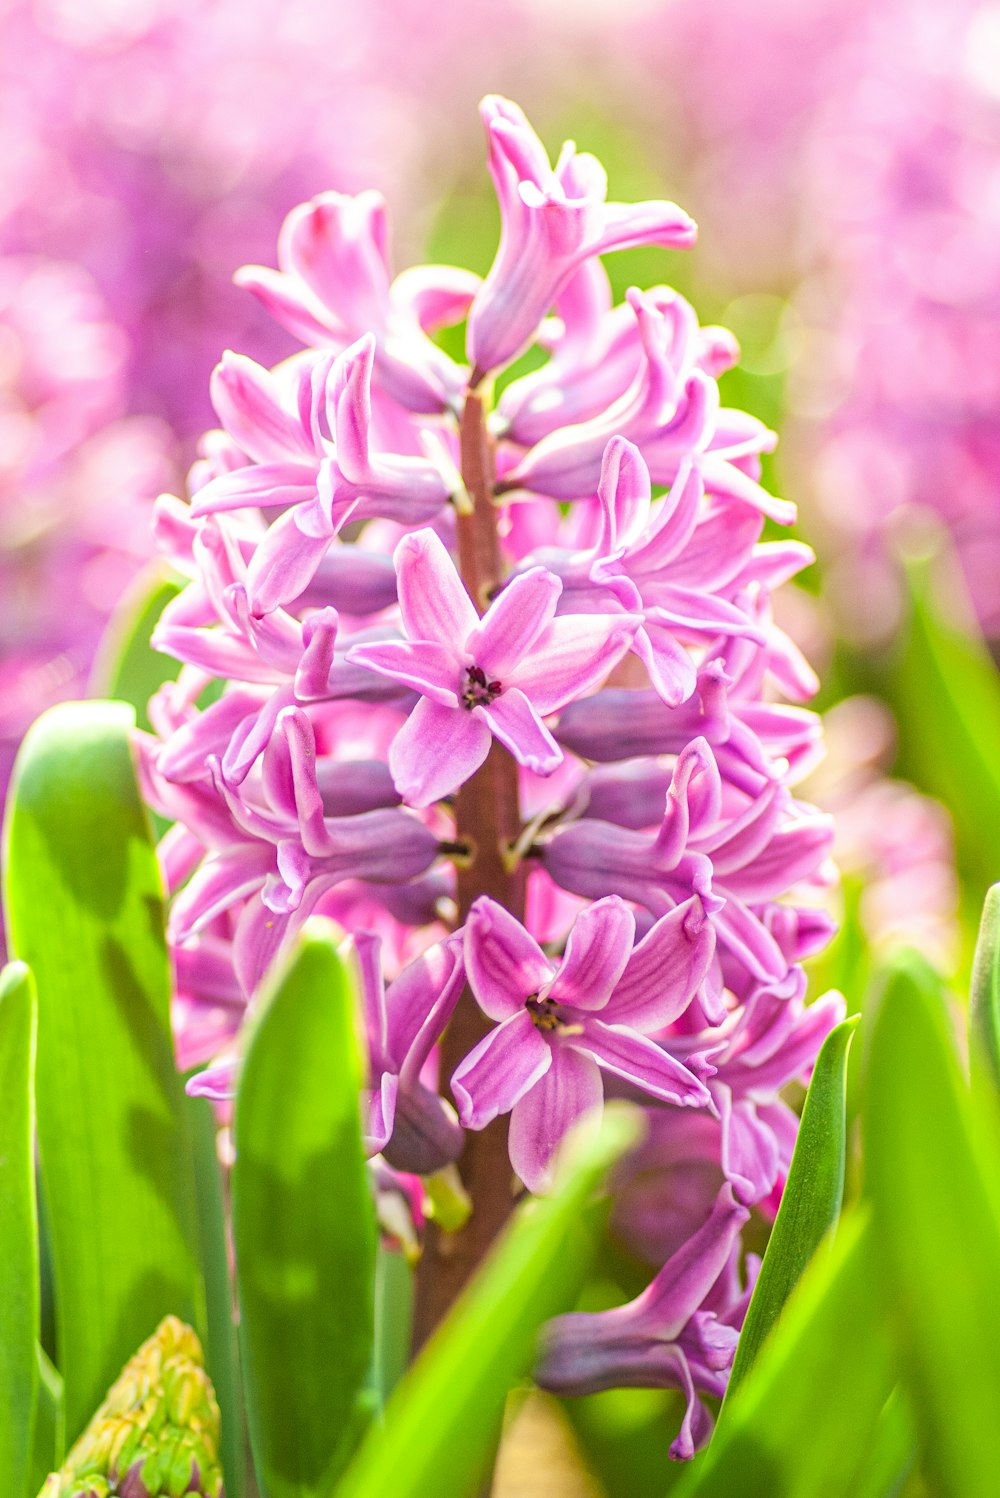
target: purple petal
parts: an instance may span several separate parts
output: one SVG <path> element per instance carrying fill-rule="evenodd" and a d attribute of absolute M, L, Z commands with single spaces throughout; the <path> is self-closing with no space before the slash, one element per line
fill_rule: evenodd
<path fill-rule="evenodd" d="M 653 1041 L 622 1026 L 607 1024 L 592 1017 L 582 1022 L 583 1033 L 567 1038 L 566 1045 L 589 1055 L 602 1067 L 663 1101 L 683 1106 L 708 1106 L 712 1097 L 704 1084 L 683 1065 Z"/>
<path fill-rule="evenodd" d="M 506 690 L 489 704 L 478 707 L 471 716 L 481 716 L 489 725 L 495 735 L 521 765 L 543 776 L 552 773 L 563 761 L 562 751 L 539 717 L 528 697 L 521 691 L 513 687 Z"/>
<path fill-rule="evenodd" d="M 685 1011 L 707 974 L 715 951 L 715 933 L 711 922 L 705 918 L 701 898 L 693 896 L 657 921 L 631 953 L 627 966 L 607 1006 L 605 1017 L 609 1022 L 624 1024 L 641 1033 L 649 1034 L 666 1027 Z"/>
<path fill-rule="evenodd" d="M 309 464 L 285 462 L 261 464 L 233 470 L 211 480 L 192 497 L 191 512 L 196 518 L 223 510 L 296 504 L 313 499 L 316 494 L 317 467 L 315 463 Z"/>
<path fill-rule="evenodd" d="M 778 1143 L 772 1131 L 759 1120 L 752 1103 L 734 1101 L 731 1090 L 724 1085 L 716 1083 L 713 1090 L 719 1110 L 722 1126 L 722 1168 L 738 1200 L 749 1207 L 767 1196 L 776 1182 L 779 1165 Z"/>
<path fill-rule="evenodd" d="M 222 425 L 242 450 L 257 462 L 282 461 L 293 455 L 313 456 L 311 443 L 307 441 L 300 422 L 282 407 L 277 381 L 271 373 L 247 357 L 227 351 L 213 372 L 210 384 L 211 399 Z"/>
<path fill-rule="evenodd" d="M 541 717 L 556 711 L 572 699 L 583 695 L 600 684 L 629 648 L 642 618 L 629 614 L 587 615 L 560 615 L 546 628 L 531 651 L 510 674 L 510 684 L 524 691 Z"/>
<path fill-rule="evenodd" d="M 389 765 L 396 787 L 403 799 L 413 806 L 427 806 L 453 791 L 473 774 L 486 759 L 491 741 L 489 726 L 480 713 L 443 706 L 424 697 L 415 706 L 389 748 Z"/>
<path fill-rule="evenodd" d="M 469 983 L 478 1004 L 491 1019 L 502 1020 L 524 1010 L 525 1002 L 549 985 L 553 976 L 552 964 L 523 925 L 499 903 L 486 896 L 482 896 L 473 903 L 465 927 L 465 965 Z"/>
<path fill-rule="evenodd" d="M 466 648 L 476 663 L 492 678 L 497 677 L 503 682 L 524 655 L 531 650 L 541 633 L 553 618 L 562 589 L 560 580 L 541 566 L 513 578 L 490 606 L 486 614 L 466 641 Z"/>
<path fill-rule="evenodd" d="M 366 1090 L 367 1105 L 363 1142 L 366 1155 L 370 1157 L 382 1151 L 392 1134 L 399 1086 L 398 1076 L 384 1071 L 378 1079 L 378 1087 Z"/>
<path fill-rule="evenodd" d="M 562 962 L 548 990 L 548 995 L 559 1002 L 584 1011 L 600 1010 L 605 1007 L 629 960 L 635 933 L 635 919 L 631 910 L 615 895 L 594 902 L 578 916 L 570 932 Z"/>
<path fill-rule="evenodd" d="M 512 1167 L 528 1189 L 537 1194 L 546 1191 L 550 1184 L 553 1160 L 566 1133 L 583 1115 L 599 1111 L 603 1105 L 603 1087 L 598 1066 L 588 1057 L 563 1045 L 551 1047 L 553 1063 L 534 1087 L 523 1095 L 513 1110 L 510 1124 L 509 1150 Z"/>
<path fill-rule="evenodd" d="M 617 436 L 610 439 L 604 452 L 597 496 L 602 506 L 602 531 L 595 545 L 598 556 L 602 558 L 621 553 L 634 539 L 640 536 L 649 518 L 651 489 L 648 470 L 638 448 L 623 437 Z"/>
<path fill-rule="evenodd" d="M 551 1068 L 553 1063 L 553 1048 L 548 1045 L 528 1014 L 523 1009 L 487 1035 L 458 1066 L 450 1081 L 451 1090 L 456 1102 L 461 1122 L 466 1128 L 481 1129 L 498 1116 L 520 1104 Z"/>
<path fill-rule="evenodd" d="M 405 628 L 410 639 L 436 642 L 452 650 L 457 661 L 463 660 L 466 640 L 479 623 L 475 609 L 445 546 L 433 530 L 425 528 L 402 537 L 393 555 L 397 573 L 399 601 Z"/>
<path fill-rule="evenodd" d="M 388 1024 L 387 1050 L 404 1078 L 415 1082 L 450 1018 L 461 993 L 465 978 L 460 933 L 433 946 L 404 968 L 390 984 L 385 997 Z"/>
<path fill-rule="evenodd" d="M 677 641 L 673 627 L 661 620 L 647 614 L 644 625 L 636 634 L 633 648 L 646 667 L 652 684 L 658 696 L 671 707 L 678 707 L 692 697 L 697 687 L 697 674 L 694 660 L 684 646 Z"/>
<path fill-rule="evenodd" d="M 361 665 L 415 689 L 435 703 L 454 709 L 459 707 L 458 690 L 460 674 L 453 650 L 432 641 L 414 642 L 407 640 L 382 642 L 352 647 L 344 657 L 348 664 Z"/>

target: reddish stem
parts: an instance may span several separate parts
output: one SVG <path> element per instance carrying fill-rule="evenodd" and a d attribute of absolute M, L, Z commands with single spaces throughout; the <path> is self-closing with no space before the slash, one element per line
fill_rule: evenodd
<path fill-rule="evenodd" d="M 413 1344 L 419 1348 L 442 1318 L 483 1257 L 511 1210 L 513 1178 L 507 1152 L 507 1120 L 499 1119 L 482 1131 L 469 1132 L 458 1167 L 472 1203 L 472 1215 L 462 1231 L 445 1235 L 430 1222 L 417 1278 Z M 456 798 L 456 840 L 472 847 L 472 856 L 457 869 L 459 920 L 463 924 L 474 899 L 485 893 L 522 919 L 524 912 L 524 881 L 520 871 L 511 872 L 503 855 L 520 833 L 517 766 L 507 751 L 495 741 L 484 765 L 460 789 Z M 504 578 L 494 498 L 495 462 L 481 394 L 468 391 L 460 425 L 461 475 L 473 507 L 457 519 L 460 572 L 480 614 Z M 440 1051 L 441 1078 L 446 1082 L 460 1062 L 491 1027 L 466 988 L 442 1040 Z"/>

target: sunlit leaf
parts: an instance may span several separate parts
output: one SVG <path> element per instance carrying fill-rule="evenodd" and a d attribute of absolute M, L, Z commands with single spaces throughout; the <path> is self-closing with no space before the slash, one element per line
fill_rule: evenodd
<path fill-rule="evenodd" d="M 573 1306 L 593 1244 L 581 1214 L 611 1165 L 636 1137 L 633 1117 L 609 1109 L 600 1135 L 574 1152 L 552 1196 L 522 1206 L 478 1273 L 390 1399 L 383 1428 L 373 1430 L 337 1492 L 337 1498 L 425 1498 L 462 1498 L 476 1491 L 498 1431 L 508 1390 L 531 1368 L 538 1328 L 544 1320 Z"/>
<path fill-rule="evenodd" d="M 38 991 L 37 1115 L 39 1141 L 54 1275 L 59 1366 L 65 1381 L 67 1438 L 74 1440 L 126 1359 L 166 1314 L 176 1313 L 201 1325 L 203 1309 L 181 1084 L 175 1070 L 168 1016 L 169 982 L 159 870 L 138 793 L 129 744 L 133 713 L 120 703 L 61 704 L 42 715 L 26 736 L 14 773 L 4 865 L 11 946 L 32 968 Z"/>
<path fill-rule="evenodd" d="M 903 1357 L 903 1369 L 924 1445 L 924 1459 L 938 1498 L 982 1498 L 985 1474 L 1000 1471 L 1000 1424 L 996 1417 L 1000 1388 L 1000 1196 L 992 1138 L 976 1134 L 971 1098 L 957 1058 L 940 981 L 922 959 L 910 953 L 893 965 L 872 1024 L 863 1109 L 867 1189 L 872 1201 L 877 1260 Z"/>
<path fill-rule="evenodd" d="M 866 1215 L 855 1212 L 843 1216 L 830 1252 L 816 1255 L 793 1292 L 782 1315 L 745 1380 L 726 1405 L 726 1413 L 707 1452 L 695 1458 L 686 1477 L 673 1491 L 677 1498 L 854 1498 L 880 1416 L 894 1384 L 892 1355 L 872 1266 L 873 1235 Z"/>
<path fill-rule="evenodd" d="M 750 1369 L 791 1292 L 822 1240 L 836 1223 L 842 1203 L 846 1148 L 845 1092 L 847 1059 L 851 1038 L 858 1021 L 856 1017 L 842 1022 L 827 1036 L 819 1052 L 808 1091 L 787 1182 L 747 1314 L 730 1377 L 727 1402 Z"/>
<path fill-rule="evenodd" d="M 22 962 L 11 962 L 0 973 L 0 1491 L 20 1498 L 27 1476 L 37 1392 L 36 1344 L 39 1333 L 39 1269 L 33 1157 L 36 1000 L 31 973 Z"/>
<path fill-rule="evenodd" d="M 375 1219 L 361 1139 L 359 1108 L 361 1073 L 352 982 L 325 923 L 310 923 L 289 965 L 280 973 L 262 1006 L 242 1067 L 235 1112 L 236 1159 L 232 1177 L 233 1221 L 240 1309 L 240 1339 L 249 1427 L 258 1477 L 269 1498 L 318 1493 L 344 1463 L 374 1407 L 369 1381 L 374 1345 Z"/>

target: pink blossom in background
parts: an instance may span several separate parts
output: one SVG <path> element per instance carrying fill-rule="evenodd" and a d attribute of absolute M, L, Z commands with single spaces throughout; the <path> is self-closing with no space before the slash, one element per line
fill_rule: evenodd
<path fill-rule="evenodd" d="M 0 258 L 0 592 L 0 749 L 4 787 L 18 742 L 31 720 L 53 701 L 83 693 L 98 640 L 109 615 L 141 563 L 153 554 L 150 526 L 153 496 L 174 474 L 169 431 L 156 419 L 125 416 L 127 342 L 88 275 L 76 265 L 28 257 Z"/>
<path fill-rule="evenodd" d="M 746 1299 L 737 1238 L 751 1207 L 773 1213 L 797 1127 L 780 1089 L 808 1075 L 820 1043 L 845 1010 L 839 994 L 807 1006 L 802 963 L 828 941 L 832 925 L 817 903 L 831 879 L 832 821 L 800 798 L 796 785 L 819 753 L 814 674 L 772 613 L 771 595 L 812 558 L 802 544 L 763 539 L 765 517 L 787 525 L 795 508 L 762 485 L 760 456 L 775 440 L 764 424 L 721 403 L 716 376 L 737 357 L 735 342 L 664 285 L 615 306 L 597 251 L 613 244 L 691 237 L 692 225 L 672 204 L 609 204 L 598 163 L 564 149 L 558 181 L 523 114 L 492 96 L 482 106 L 489 139 L 502 119 L 516 134 L 497 192 L 532 209 L 546 192 L 551 236 L 517 220 L 532 245 L 530 266 L 509 262 L 506 239 L 483 283 L 437 266 L 389 275 L 381 201 L 327 193 L 291 213 L 279 241 L 279 271 L 256 267 L 239 278 L 306 346 L 273 369 L 227 353 L 211 381 L 220 428 L 205 435 L 185 501 L 164 498 L 156 509 L 161 547 L 188 584 L 162 615 L 153 642 L 184 665 L 149 705 L 154 732 L 137 737 L 147 799 L 174 824 L 161 843 L 178 988 L 174 1020 L 180 1064 L 204 1067 L 191 1089 L 225 1098 L 238 1078 L 242 1024 L 271 965 L 312 913 L 333 917 L 354 939 L 369 1037 L 368 1152 L 397 1170 L 431 1173 L 449 1164 L 492 1119 L 510 1114 L 510 1165 L 529 1189 L 546 1190 L 562 1137 L 608 1095 L 638 1098 L 681 1151 L 707 1152 L 712 1171 L 677 1213 L 632 1337 L 604 1371 L 600 1318 L 575 1326 L 556 1376 L 567 1393 L 643 1375 L 645 1337 L 670 1345 L 643 1381 L 682 1387 L 689 1407 L 675 1454 L 688 1457 L 711 1428 L 698 1394 L 721 1392 Z M 456 865 L 478 871 L 494 794 L 469 825 L 462 798 L 506 774 L 519 804 L 507 875 L 524 870 L 528 899 L 470 895 Z M 481 414 L 478 390 L 543 326 L 550 362 L 509 384 L 492 412 Z M 447 357 L 427 331 L 468 314 L 468 362 Z M 509 339 L 492 319 L 529 273 L 534 291 Z M 468 547 L 486 520 L 498 564 L 484 592 Z M 474 1016 L 477 1040 L 438 1073 L 458 1015 Z M 496 467 L 496 480 L 469 466 L 470 411 L 475 441 Z M 198 706 L 213 679 L 224 687 L 210 706 Z"/>
<path fill-rule="evenodd" d="M 867 603 L 864 620 L 853 607 L 839 609 L 838 620 L 848 633 L 883 633 L 895 623 L 894 580 L 884 564 L 886 525 L 917 505 L 934 510 L 950 531 L 982 626 L 989 636 L 1000 635 L 1000 261 L 1000 18 L 994 6 L 964 0 L 953 6 L 893 5 L 874 11 L 865 45 L 820 110 L 810 161 L 813 190 L 807 201 L 825 248 L 825 279 L 802 300 L 806 319 L 827 331 L 825 381 L 810 379 L 800 401 L 812 423 L 804 438 L 816 464 L 817 521 L 829 535 L 834 601 L 860 580 Z"/>

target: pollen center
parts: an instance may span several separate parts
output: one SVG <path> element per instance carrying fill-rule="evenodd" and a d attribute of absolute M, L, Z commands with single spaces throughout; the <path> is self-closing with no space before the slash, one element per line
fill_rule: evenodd
<path fill-rule="evenodd" d="M 501 681 L 489 680 L 483 670 L 477 664 L 466 669 L 466 683 L 462 696 L 463 705 L 469 710 L 479 705 L 489 705 L 503 690 Z"/>
<path fill-rule="evenodd" d="M 535 1027 L 546 1032 L 552 1032 L 563 1028 L 563 1021 L 556 1001 L 550 998 L 540 999 L 537 995 L 533 995 L 525 1001 L 525 1007 Z"/>

